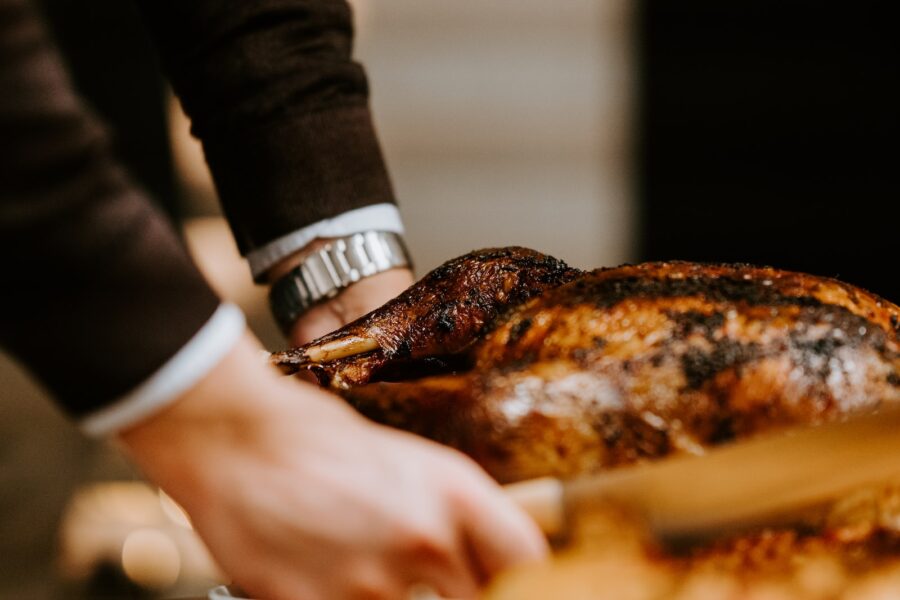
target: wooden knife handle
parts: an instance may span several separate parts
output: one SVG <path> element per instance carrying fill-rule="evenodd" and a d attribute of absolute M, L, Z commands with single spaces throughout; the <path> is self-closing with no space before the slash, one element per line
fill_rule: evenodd
<path fill-rule="evenodd" d="M 550 477 L 546 477 L 505 485 L 504 489 L 509 497 L 529 514 L 548 537 L 556 537 L 565 533 L 566 527 L 566 522 L 564 502 L 563 483 L 558 479 Z"/>

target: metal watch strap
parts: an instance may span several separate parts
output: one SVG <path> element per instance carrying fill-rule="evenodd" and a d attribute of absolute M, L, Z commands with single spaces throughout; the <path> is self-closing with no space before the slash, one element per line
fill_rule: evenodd
<path fill-rule="evenodd" d="M 367 231 L 336 239 L 304 258 L 301 264 L 282 277 L 271 286 L 269 297 L 272 312 L 282 329 L 287 332 L 301 314 L 319 302 L 337 295 L 340 291 L 363 278 L 398 267 L 410 266 L 409 256 L 401 237 L 397 233 L 378 231 Z"/>

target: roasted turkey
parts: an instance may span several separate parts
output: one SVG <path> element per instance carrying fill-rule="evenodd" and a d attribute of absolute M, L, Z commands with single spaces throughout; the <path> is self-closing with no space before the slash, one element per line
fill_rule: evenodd
<path fill-rule="evenodd" d="M 476 251 L 442 265 L 392 301 L 351 324 L 308 345 L 273 355 L 273 362 L 286 372 L 309 371 L 372 419 L 424 435 L 468 453 L 502 483 L 545 475 L 567 476 L 591 472 L 675 452 L 702 453 L 708 446 L 790 425 L 818 423 L 900 402 L 900 307 L 863 290 L 832 279 L 763 267 L 679 262 L 651 263 L 583 271 L 531 250 L 516 247 Z"/>

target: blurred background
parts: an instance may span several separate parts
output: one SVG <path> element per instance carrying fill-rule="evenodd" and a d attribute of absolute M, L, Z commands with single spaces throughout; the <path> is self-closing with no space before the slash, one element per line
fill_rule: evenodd
<path fill-rule="evenodd" d="M 898 301 L 900 288 L 893 265 L 900 242 L 900 195 L 897 182 L 897 46 L 893 5 L 885 1 L 863 0 L 853 3 L 685 0 L 675 3 L 617 0 L 485 0 L 449 3 L 438 0 L 356 0 L 357 55 L 369 73 L 373 109 L 420 275 L 445 260 L 478 247 L 517 244 L 548 252 L 580 267 L 608 266 L 634 260 L 671 259 L 754 262 L 836 276 Z M 8 357 L 0 361 L 0 598 L 176 597 L 200 593 L 221 578 L 179 510 L 160 492 L 144 484 L 110 447 L 83 439 Z M 266 310 L 264 289 L 253 286 L 220 215 L 199 148 L 187 133 L 188 125 L 167 87 L 133 5 L 119 0 L 44 0 L 41 4 L 81 92 L 116 130 L 119 155 L 183 230 L 191 250 L 217 290 L 242 305 L 254 330 L 273 350 L 284 345 Z"/>

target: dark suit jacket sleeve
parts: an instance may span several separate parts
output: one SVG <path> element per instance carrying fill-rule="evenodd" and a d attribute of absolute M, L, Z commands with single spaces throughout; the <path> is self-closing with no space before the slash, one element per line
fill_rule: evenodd
<path fill-rule="evenodd" d="M 60 61 L 27 0 L 0 0 L 0 253 L 3 263 L 0 302 L 0 341 L 37 375 L 72 416 L 80 417 L 105 407 L 140 384 L 170 359 L 209 320 L 219 303 L 189 258 L 173 228 L 111 158 L 107 134 L 72 91 Z"/>
<path fill-rule="evenodd" d="M 367 82 L 362 68 L 351 59 L 352 15 L 346 2 L 335 0 L 139 0 L 160 50 L 165 68 L 192 124 L 192 131 L 201 140 L 225 212 L 243 254 L 305 226 L 356 208 L 395 200 L 369 114 Z"/>
<path fill-rule="evenodd" d="M 191 262 L 174 230 L 112 159 L 106 133 L 71 90 L 60 61 L 27 0 L 0 0 L 0 247 L 5 265 L 0 307 L 0 340 L 36 374 L 74 417 L 96 414 L 158 371 L 209 319 L 219 302 Z M 367 107 L 367 84 L 361 68 L 351 60 L 351 14 L 346 3 L 333 0 L 141 0 L 175 88 L 203 144 L 225 209 L 242 251 L 249 251 L 299 228 L 352 209 L 394 200 Z"/>

